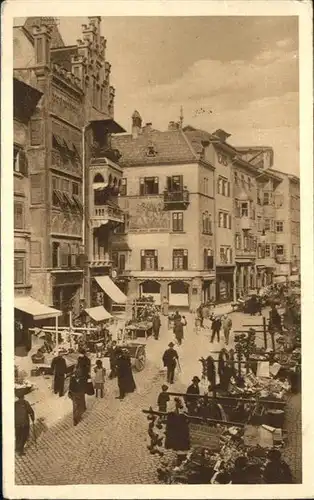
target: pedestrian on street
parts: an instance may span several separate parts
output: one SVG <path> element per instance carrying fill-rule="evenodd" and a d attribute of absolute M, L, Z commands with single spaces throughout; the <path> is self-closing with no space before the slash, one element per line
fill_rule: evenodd
<path fill-rule="evenodd" d="M 64 385 L 67 368 L 66 362 L 62 355 L 61 351 L 59 350 L 57 356 L 53 358 L 51 365 L 51 369 L 53 370 L 54 376 L 54 393 L 56 394 L 58 393 L 61 398 L 64 394 Z"/>
<path fill-rule="evenodd" d="M 112 341 L 111 346 L 109 349 L 109 354 L 110 370 L 109 378 L 112 379 L 116 377 L 117 375 L 117 358 L 120 353 L 121 355 L 121 349 L 117 346 L 117 342 L 116 341 Z"/>
<path fill-rule="evenodd" d="M 153 334 L 155 339 L 158 340 L 159 336 L 160 329 L 161 325 L 161 322 L 159 314 L 156 312 L 153 318 L 152 326 Z"/>
<path fill-rule="evenodd" d="M 169 303 L 166 296 L 163 297 L 162 306 L 162 313 L 164 316 L 168 316 L 169 312 Z"/>
<path fill-rule="evenodd" d="M 159 395 L 157 401 L 158 407 L 158 411 L 166 413 L 167 411 L 167 404 L 170 400 L 170 397 L 167 391 L 168 391 L 168 386 L 164 384 L 163 386 L 162 384 L 162 391 Z"/>
<path fill-rule="evenodd" d="M 181 345 L 182 343 L 183 338 L 184 334 L 183 329 L 182 318 L 178 311 L 176 311 L 176 313 L 174 317 L 174 327 L 173 331 L 177 341 L 178 345 Z"/>
<path fill-rule="evenodd" d="M 29 437 L 30 431 L 30 418 L 34 424 L 35 418 L 34 411 L 31 406 L 29 402 L 25 400 L 23 394 L 19 394 L 18 399 L 15 403 L 15 439 L 16 443 L 15 447 L 16 451 L 19 455 L 24 455 L 24 448 L 27 441 Z"/>
<path fill-rule="evenodd" d="M 80 355 L 77 362 L 78 368 L 80 372 L 81 377 L 85 378 L 87 383 L 87 381 L 91 376 L 91 362 L 89 358 L 86 354 L 86 353 L 85 349 L 80 349 Z"/>
<path fill-rule="evenodd" d="M 75 427 L 81 420 L 83 414 L 86 410 L 86 402 L 85 398 L 86 382 L 85 376 L 82 376 L 81 368 L 77 365 L 74 373 L 70 379 L 69 390 L 69 394 L 68 392 L 69 397 L 72 401 L 73 409 L 73 423 Z"/>
<path fill-rule="evenodd" d="M 208 328 L 209 327 L 210 309 L 208 303 L 205 303 L 202 309 L 202 315 L 203 321 L 202 325 L 204 328 Z"/>
<path fill-rule="evenodd" d="M 135 391 L 136 385 L 133 376 L 131 362 L 129 353 L 128 349 L 122 349 L 122 352 L 118 355 L 117 362 L 117 375 L 119 391 L 119 395 L 118 399 L 122 400 L 127 393 L 131 393 Z"/>
<path fill-rule="evenodd" d="M 279 314 L 277 309 L 276 304 L 273 303 L 271 306 L 271 310 L 269 314 L 269 330 L 276 332 L 274 331 L 280 332 L 282 331 L 281 318 L 280 314 Z"/>
<path fill-rule="evenodd" d="M 230 344 L 229 343 L 230 332 L 232 327 L 232 321 L 230 317 L 226 314 L 224 314 L 222 320 L 222 324 L 224 335 L 226 345 Z"/>
<path fill-rule="evenodd" d="M 193 414 L 197 412 L 196 411 L 198 404 L 198 398 L 194 397 L 196 395 L 200 395 L 200 390 L 199 385 L 200 381 L 199 377 L 195 376 L 194 376 L 192 380 L 192 384 L 188 387 L 186 392 L 187 396 L 184 398 L 188 411 L 189 414 Z M 188 395 L 193 395 L 192 397 Z"/>
<path fill-rule="evenodd" d="M 203 328 L 204 317 L 203 316 L 203 309 L 204 305 L 202 302 L 197 310 L 197 314 L 200 321 L 200 327 Z"/>
<path fill-rule="evenodd" d="M 217 341 L 220 342 L 220 336 L 221 322 L 221 318 L 217 316 L 212 319 L 212 323 L 211 327 L 212 331 L 212 334 L 210 342 L 213 343 L 215 339 L 216 334 L 217 336 Z"/>
<path fill-rule="evenodd" d="M 100 397 L 103 398 L 104 394 L 104 387 L 106 371 L 102 364 L 102 362 L 99 358 L 96 362 L 96 365 L 94 369 L 95 375 L 94 381 L 95 393 L 96 398 L 98 398 L 98 393 L 100 393 Z"/>
<path fill-rule="evenodd" d="M 169 348 L 164 352 L 162 360 L 164 365 L 167 369 L 167 381 L 170 385 L 174 383 L 174 379 L 175 369 L 177 365 L 179 359 L 177 351 L 174 349 L 174 345 L 171 341 L 168 346 Z"/>

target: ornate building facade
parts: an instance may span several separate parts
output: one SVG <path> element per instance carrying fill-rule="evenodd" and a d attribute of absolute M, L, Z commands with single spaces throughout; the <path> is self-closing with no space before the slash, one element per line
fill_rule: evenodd
<path fill-rule="evenodd" d="M 42 92 L 43 96 L 29 123 L 30 148 L 28 152 L 31 238 L 37 258 L 30 267 L 30 284 L 32 297 L 40 299 L 66 313 L 70 308 L 78 315 L 82 298 L 89 305 L 91 295 L 90 268 L 94 259 L 89 244 L 93 228 L 89 223 L 92 209 L 87 196 L 90 192 L 90 167 L 104 162 L 106 157 L 111 153 L 109 139 L 111 132 L 124 131 L 113 121 L 114 105 L 114 90 L 110 83 L 110 65 L 105 56 L 106 40 L 100 35 L 100 17 L 89 17 L 89 25 L 82 25 L 82 38 L 73 46 L 65 46 L 54 19 L 44 25 L 40 18 L 28 18 L 23 26 L 14 28 L 14 75 L 21 81 L 34 85 Z M 107 212 L 97 219 L 100 226 L 111 221 L 111 212 Z M 108 272 L 108 261 L 102 272 Z M 106 237 L 110 242 L 110 235 L 106 233 Z"/>
<path fill-rule="evenodd" d="M 132 134 L 117 136 L 113 140 L 122 155 L 120 162 L 124 166 L 120 204 L 126 215 L 126 221 L 114 238 L 113 246 L 115 267 L 123 280 L 124 289 L 132 296 L 153 295 L 158 303 L 165 295 L 173 306 L 181 305 L 193 309 L 204 300 L 213 299 L 218 303 L 235 301 L 238 297 L 273 282 L 279 272 L 282 244 L 279 240 L 283 234 L 291 234 L 290 223 L 285 225 L 284 233 L 280 224 L 282 217 L 277 211 L 278 197 L 283 188 L 284 207 L 290 204 L 293 180 L 284 181 L 285 177 L 273 169 L 273 152 L 271 148 L 234 148 L 227 140 L 231 135 L 222 130 L 218 130 L 212 134 L 189 126 L 183 128 L 178 124 L 171 122 L 166 132 L 154 130 L 151 124 L 142 125 L 141 117 L 137 111 L 132 115 Z M 299 213 L 295 209 L 289 220 L 299 220 Z M 297 255 L 298 244 L 294 242 L 294 251 Z"/>

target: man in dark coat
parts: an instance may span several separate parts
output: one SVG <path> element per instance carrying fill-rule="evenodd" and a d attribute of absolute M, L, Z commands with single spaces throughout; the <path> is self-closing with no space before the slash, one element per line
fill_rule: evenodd
<path fill-rule="evenodd" d="M 80 371 L 81 377 L 85 379 L 87 381 L 88 377 L 89 379 L 91 375 L 91 362 L 86 353 L 85 349 L 80 349 L 80 355 L 78 359 L 77 366 L 78 370 Z"/>
<path fill-rule="evenodd" d="M 173 384 L 174 380 L 175 369 L 179 358 L 177 352 L 174 348 L 174 345 L 171 341 L 168 346 L 169 348 L 164 352 L 162 360 L 164 365 L 167 369 L 167 381 L 169 384 Z"/>
<path fill-rule="evenodd" d="M 158 340 L 159 336 L 160 328 L 161 326 L 161 322 L 160 317 L 158 313 L 157 312 L 154 316 L 152 324 L 153 334 L 155 339 Z"/>
<path fill-rule="evenodd" d="M 192 384 L 188 387 L 186 392 L 187 396 L 185 396 L 185 403 L 187 407 L 189 413 L 191 414 L 195 413 L 197 408 L 198 402 L 198 398 L 193 396 L 201 394 L 200 393 L 199 384 L 200 383 L 200 379 L 196 376 L 194 376 L 192 380 Z M 193 395 L 192 397 L 188 395 Z"/>
<path fill-rule="evenodd" d="M 281 454 L 280 450 L 276 449 L 271 449 L 268 453 L 268 462 L 265 467 L 263 474 L 264 481 L 268 484 L 289 484 L 293 483 L 292 474 L 290 468 L 286 462 L 281 458 Z"/>
<path fill-rule="evenodd" d="M 276 331 L 280 332 L 282 331 L 281 318 L 280 314 L 279 314 L 275 304 L 272 304 L 270 313 L 269 314 L 269 330 L 272 331 Z"/>
<path fill-rule="evenodd" d="M 21 455 L 24 455 L 24 447 L 29 437 L 30 427 L 30 418 L 34 423 L 35 419 L 35 415 L 33 410 L 29 402 L 24 399 L 24 395 L 18 395 L 18 399 L 15 403 L 15 430 L 16 448 L 16 452 Z"/>
<path fill-rule="evenodd" d="M 117 342 L 116 341 L 112 341 L 111 348 L 110 346 L 109 351 L 110 371 L 111 369 L 109 376 L 110 379 L 115 378 L 117 375 L 117 358 L 120 353 L 121 355 L 121 349 L 117 346 Z"/>
<path fill-rule="evenodd" d="M 59 393 L 59 397 L 62 397 L 64 394 L 64 384 L 67 367 L 66 362 L 62 355 L 60 351 L 59 351 L 57 356 L 53 358 L 51 365 L 51 369 L 53 370 L 54 374 L 54 392 L 55 394 Z"/>
<path fill-rule="evenodd" d="M 117 373 L 119 392 L 119 399 L 123 400 L 127 393 L 131 393 L 135 391 L 136 387 L 135 382 L 133 376 L 131 362 L 129 353 L 127 349 L 123 349 L 117 359 Z"/>
<path fill-rule="evenodd" d="M 211 324 L 212 334 L 210 342 L 213 343 L 215 339 L 216 334 L 217 336 L 217 341 L 220 342 L 220 336 L 221 322 L 221 318 L 219 317 L 214 317 L 212 320 L 212 326 Z"/>

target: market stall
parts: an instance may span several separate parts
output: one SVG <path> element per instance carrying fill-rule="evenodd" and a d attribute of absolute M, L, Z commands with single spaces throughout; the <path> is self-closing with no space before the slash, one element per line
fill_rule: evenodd
<path fill-rule="evenodd" d="M 160 313 L 160 309 L 156 306 L 154 302 L 154 298 L 149 296 L 134 300 L 132 306 L 132 318 L 126 323 L 125 328 L 126 334 L 131 340 L 135 340 L 136 338 L 141 337 L 147 339 L 152 333 L 153 319 L 155 315 Z"/>

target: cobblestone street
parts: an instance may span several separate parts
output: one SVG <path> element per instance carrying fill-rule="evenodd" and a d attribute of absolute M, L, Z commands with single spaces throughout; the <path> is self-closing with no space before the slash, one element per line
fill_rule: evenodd
<path fill-rule="evenodd" d="M 164 323 L 159 342 L 152 339 L 147 340 L 147 364 L 143 371 L 135 374 L 137 389 L 136 393 L 130 395 L 123 401 L 115 399 L 118 394 L 116 381 L 108 381 L 106 385 L 106 394 L 103 400 L 92 397 L 87 398 L 88 409 L 83 420 L 77 427 L 73 427 L 71 412 L 39 436 L 36 446 L 33 440 L 29 443 L 26 456 L 16 458 L 16 483 L 27 485 L 102 484 L 153 484 L 157 482 L 156 470 L 159 459 L 148 452 L 147 418 L 140 410 L 151 407 L 156 407 L 157 396 L 164 381 L 164 375 L 161 371 L 161 356 L 172 336 Z M 193 321 L 192 316 L 187 315 L 189 325 L 183 345 L 178 349 L 182 371 L 177 373 L 177 379 L 173 387 L 176 392 L 185 390 L 193 375 L 201 375 L 201 367 L 199 357 L 221 349 L 222 344 L 209 344 L 209 332 L 203 332 L 198 335 L 193 331 Z M 285 455 L 291 466 L 296 480 L 301 481 L 301 437 L 298 431 L 301 425 L 300 418 L 300 397 L 294 395 L 289 402 L 287 411 L 286 426 L 288 433 L 288 441 Z M 237 313 L 233 313 L 233 327 L 235 331 L 245 324 L 257 324 L 257 319 Z"/>

